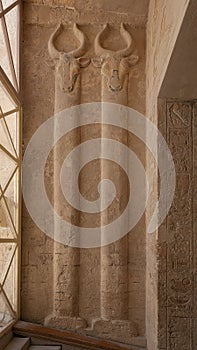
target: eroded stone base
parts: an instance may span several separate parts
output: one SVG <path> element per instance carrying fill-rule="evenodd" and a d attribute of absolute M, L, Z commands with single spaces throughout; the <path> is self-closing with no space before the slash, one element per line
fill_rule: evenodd
<path fill-rule="evenodd" d="M 92 328 L 90 329 L 86 329 L 87 333 L 90 335 L 94 335 L 102 338 L 127 344 L 131 344 L 133 341 L 133 337 L 137 337 L 138 333 L 136 325 L 134 322 L 126 320 L 112 320 L 95 319 L 92 323 Z"/>
<path fill-rule="evenodd" d="M 46 317 L 44 322 L 45 326 L 53 328 L 55 328 L 63 330 L 68 330 L 75 331 L 81 329 L 83 329 L 87 327 L 87 321 L 79 317 L 73 317 L 67 316 L 69 317 L 56 316 L 52 314 Z"/>

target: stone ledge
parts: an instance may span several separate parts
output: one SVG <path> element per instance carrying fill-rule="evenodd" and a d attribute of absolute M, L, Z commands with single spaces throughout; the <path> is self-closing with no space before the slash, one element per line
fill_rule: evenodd
<path fill-rule="evenodd" d="M 87 327 L 87 322 L 83 319 L 79 317 L 64 316 L 56 316 L 52 314 L 52 315 L 47 316 L 45 319 L 44 325 L 48 327 L 54 328 L 62 330 L 68 330 L 75 331 L 81 329 L 83 329 Z"/>
<path fill-rule="evenodd" d="M 91 328 L 87 328 L 85 331 L 87 335 L 96 336 L 100 338 L 104 338 L 109 340 L 118 342 L 130 345 L 134 343 L 134 338 L 138 339 L 138 333 L 136 324 L 132 321 L 126 320 L 112 320 L 96 319 L 92 321 L 92 326 Z M 145 345 L 144 338 L 139 337 L 140 339 L 144 340 L 139 345 Z"/>

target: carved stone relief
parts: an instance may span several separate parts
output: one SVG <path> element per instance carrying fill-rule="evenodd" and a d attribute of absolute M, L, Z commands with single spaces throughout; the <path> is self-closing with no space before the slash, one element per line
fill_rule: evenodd
<path fill-rule="evenodd" d="M 101 294 L 100 319 L 92 321 L 92 333 L 118 341 L 123 341 L 130 343 L 138 334 L 136 325 L 132 322 L 128 320 L 128 289 L 127 282 L 128 246 L 127 237 L 120 241 L 101 249 Z M 48 316 L 45 320 L 45 324 L 55 327 L 75 330 L 81 328 L 86 328 L 86 321 L 80 318 L 78 311 L 79 299 L 78 295 L 79 291 L 80 250 L 62 246 L 55 242 L 54 245 L 54 305 L 53 314 Z M 55 112 L 74 104 L 80 103 L 80 96 L 83 86 L 80 86 L 80 66 L 87 67 L 90 60 L 81 56 L 85 54 L 86 41 L 85 36 L 75 23 L 73 30 L 80 43 L 79 48 L 68 53 L 59 52 L 55 45 L 55 41 L 63 29 L 62 25 L 58 26 L 49 39 L 48 47 L 50 55 L 55 63 Z M 92 60 L 92 64 L 97 65 L 100 60 L 102 66 L 101 73 L 102 77 L 101 90 L 102 101 L 108 101 L 110 98 L 109 94 L 114 94 L 116 101 L 121 104 L 127 103 L 129 69 L 131 65 L 135 65 L 139 58 L 136 53 L 135 47 L 132 36 L 126 29 L 121 23 L 120 32 L 127 45 L 126 49 L 120 50 L 116 52 L 101 48 L 101 37 L 108 27 L 106 24 L 103 30 L 96 35 L 95 44 L 95 50 L 98 57 Z M 55 177 L 59 175 L 58 165 L 54 162 L 54 207 L 58 207 L 59 198 L 61 198 Z M 105 175 L 110 176 L 112 171 L 110 165 L 107 171 L 105 166 Z M 61 158 L 58 151 L 54 150 L 56 159 Z M 121 186 L 121 172 L 118 186 Z M 101 216 L 101 226 L 103 219 Z M 106 326 L 108 331 L 106 336 Z"/>
<path fill-rule="evenodd" d="M 64 29 L 62 24 L 59 24 L 51 36 L 48 43 L 48 48 L 50 56 L 53 60 L 55 65 L 55 107 L 54 111 L 55 113 L 65 108 L 69 107 L 69 104 L 76 104 L 80 102 L 80 68 L 84 68 L 88 66 L 90 62 L 90 59 L 86 57 L 82 57 L 86 52 L 86 38 L 82 31 L 78 27 L 78 26 L 75 22 L 73 26 L 73 31 L 80 44 L 78 48 L 69 52 L 62 52 L 58 51 L 55 45 L 55 41 Z M 69 100 L 68 94 L 72 94 L 72 98 L 70 102 Z M 74 96 L 76 96 L 74 100 L 73 99 Z"/>
<path fill-rule="evenodd" d="M 133 338 L 138 335 L 136 324 L 128 319 L 128 273 L 127 269 L 128 261 L 128 238 L 124 237 L 123 239 L 106 247 L 101 247 L 101 307 L 100 318 L 93 321 L 93 334 L 99 335 L 114 340 L 121 342 L 123 338 L 126 343 L 131 343 Z M 136 64 L 139 58 L 135 49 L 135 45 L 132 36 L 126 29 L 123 22 L 120 27 L 120 33 L 126 44 L 126 48 L 118 51 L 112 51 L 102 47 L 102 37 L 107 34 L 109 28 L 108 24 L 104 25 L 103 29 L 98 33 L 95 39 L 95 52 L 97 57 L 92 59 L 92 62 L 95 67 L 101 68 L 101 98 L 102 102 L 109 101 L 127 105 L 128 101 L 128 79 L 131 66 Z M 110 178 L 112 171 L 110 163 L 103 166 L 101 164 L 101 170 L 104 178 Z M 121 188 L 123 194 L 125 190 L 124 183 L 121 176 L 121 173 L 118 169 L 115 174 L 119 180 L 118 186 Z M 101 215 L 101 226 L 108 220 L 110 213 Z M 125 137 L 124 132 L 119 131 L 119 142 L 125 142 Z M 104 138 L 106 136 L 104 127 L 101 132 Z M 110 129 L 108 136 L 110 138 Z M 121 207 L 118 211 L 121 212 Z"/>
<path fill-rule="evenodd" d="M 26 214 L 26 230 L 31 233 L 25 239 L 25 249 L 28 253 L 23 256 L 24 279 L 23 284 L 23 319 L 34 322 L 44 323 L 48 326 L 86 333 L 127 343 L 133 343 L 134 337 L 138 337 L 135 343 L 145 342 L 145 303 L 144 299 L 145 291 L 145 248 L 141 243 L 141 235 L 145 241 L 144 230 L 128 237 L 105 249 L 93 249 L 89 250 L 70 248 L 48 239 L 37 230 L 37 235 L 32 249 L 31 245 L 35 235 L 35 227 Z M 82 21 L 73 25 L 73 21 L 56 24 L 62 22 L 56 17 L 52 22 L 39 25 L 34 23 L 28 24 L 28 29 L 35 41 L 35 45 L 26 49 L 26 70 L 30 69 L 29 76 L 37 76 L 24 86 L 30 86 L 32 102 L 25 105 L 25 112 L 29 119 L 33 118 L 36 128 L 52 114 L 80 103 L 96 101 L 111 101 L 127 105 L 129 97 L 128 92 L 132 85 L 136 93 L 143 99 L 139 86 L 144 84 L 144 41 L 140 42 L 140 54 L 136 50 L 132 33 L 134 32 L 135 42 L 140 37 L 144 37 L 144 29 L 137 30 L 132 27 L 131 23 L 120 25 L 121 21 L 104 26 L 105 31 L 101 30 L 101 24 L 86 24 Z M 48 196 L 57 213 L 64 215 L 72 222 L 83 226 L 86 218 L 71 208 L 61 205 L 60 189 L 58 179 L 64 149 L 70 150 L 80 143 L 92 137 L 98 137 L 106 135 L 115 137 L 121 142 L 127 143 L 127 134 L 121 130 L 102 129 L 94 126 L 79 130 L 63 140 L 64 145 L 56 145 L 50 155 L 46 169 L 46 186 L 49 190 Z M 113 220 L 114 215 L 119 215 L 127 199 L 125 193 L 125 183 L 121 173 L 110 164 L 104 167 L 105 175 L 116 176 L 117 188 L 123 199 L 123 203 L 117 204 L 114 211 L 108 212 L 106 216 L 98 217 L 93 223 L 97 226 L 106 221 Z M 101 175 L 97 175 L 90 166 L 91 177 L 91 197 L 94 192 Z M 140 56 L 141 73 L 138 86 L 138 76 L 132 76 L 132 68 L 138 60 Z M 41 289 L 43 298 L 47 295 L 47 300 L 38 302 L 38 307 L 32 305 Z M 84 193 L 89 195 L 87 188 L 88 177 L 85 170 L 84 175 Z M 110 39 L 109 27 L 117 38 L 122 37 L 122 42 Z M 110 42 L 109 49 L 103 49 L 108 46 L 103 40 L 105 35 Z M 37 281 L 42 278 L 45 283 L 41 287 Z M 100 51 L 95 49 L 99 37 Z M 116 48 L 114 61 L 111 47 Z M 41 69 L 44 69 L 45 79 L 41 78 Z M 135 253 L 135 248 L 139 244 L 139 255 Z M 41 263 L 41 269 L 35 264 L 35 260 Z M 24 98 L 28 101 L 28 94 L 26 89 Z M 38 286 L 37 292 L 33 289 L 36 282 Z M 36 53 L 37 60 L 30 59 Z M 40 50 L 41 37 L 44 44 Z M 39 240 L 43 243 L 37 248 L 37 244 Z M 26 141 L 31 135 L 30 131 L 26 137 Z M 36 272 L 40 269 L 42 277 Z M 135 103 L 141 106 L 141 101 Z M 32 54 L 34 46 L 36 52 Z M 37 98 L 40 106 L 36 104 Z M 89 219 L 88 224 L 93 224 Z M 125 46 L 125 49 L 117 49 Z M 45 84 L 46 78 L 49 84 Z M 132 143 L 132 137 L 128 140 Z M 35 310 L 32 318 L 32 310 Z M 136 71 L 138 75 L 138 65 Z M 143 259 L 143 264 L 139 264 Z M 71 50 L 73 46 L 77 47 Z"/>
<path fill-rule="evenodd" d="M 158 245 L 166 247 L 166 255 L 162 254 L 165 263 L 161 264 L 161 254 L 158 255 L 159 262 L 159 274 L 160 276 L 161 265 L 166 267 L 159 283 L 159 289 L 162 285 L 164 289 L 159 292 L 159 313 L 161 314 L 159 322 L 159 349 L 175 350 L 174 349 L 194 350 L 192 337 L 194 317 L 194 299 L 193 295 L 194 285 L 193 265 L 194 247 L 194 238 L 193 223 L 194 219 L 193 214 L 194 208 L 193 204 L 194 184 L 193 180 L 194 176 L 193 170 L 194 164 L 194 151 L 193 138 L 195 130 L 193 117 L 194 111 L 194 105 L 193 101 L 189 102 L 176 101 L 174 102 L 167 102 L 166 131 L 166 137 L 174 160 L 177 179 L 176 190 L 173 203 L 166 221 L 166 241 Z M 162 315 L 162 308 L 165 308 L 166 312 Z"/>
<path fill-rule="evenodd" d="M 53 312 L 45 318 L 45 325 L 57 328 L 74 330 L 82 328 L 86 328 L 87 324 L 85 320 L 79 316 L 79 286 L 80 250 L 76 248 L 67 247 L 55 241 L 54 244 L 53 261 Z M 62 24 L 59 25 L 49 38 L 48 47 L 49 53 L 55 64 L 55 103 L 54 114 L 76 104 L 80 104 L 81 88 L 81 82 L 80 69 L 88 66 L 90 62 L 89 58 L 82 57 L 86 52 L 86 38 L 83 32 L 79 28 L 75 22 L 72 29 L 80 44 L 78 48 L 69 52 L 58 52 L 55 41 L 64 29 Z M 56 211 L 62 205 L 61 200 L 61 188 L 57 185 L 60 173 L 61 147 L 54 147 L 54 173 L 53 191 L 54 193 L 53 204 Z M 80 134 L 75 135 L 75 143 L 80 142 Z M 55 226 L 54 239 L 58 233 L 59 228 Z M 70 219 L 76 215 L 74 210 L 70 212 Z M 73 120 L 73 127 L 75 127 L 75 120 Z M 56 129 L 56 125 L 54 125 L 54 134 Z M 79 225 L 79 219 L 77 216 L 78 223 Z"/>
<path fill-rule="evenodd" d="M 108 89 L 114 92 L 122 91 L 126 77 L 130 71 L 130 67 L 134 66 L 137 62 L 139 58 L 136 52 L 134 53 L 135 48 L 134 44 L 133 39 L 126 29 L 123 23 L 122 23 L 120 28 L 120 32 L 123 39 L 126 42 L 127 46 L 126 48 L 118 51 L 113 51 L 106 49 L 102 47 L 102 36 L 106 33 L 108 28 L 108 24 L 104 25 L 103 29 L 99 32 L 95 40 L 95 52 L 97 57 L 92 59 L 93 64 L 97 67 L 101 67 L 101 73 L 104 77 L 105 81 L 105 85 L 107 85 Z"/>

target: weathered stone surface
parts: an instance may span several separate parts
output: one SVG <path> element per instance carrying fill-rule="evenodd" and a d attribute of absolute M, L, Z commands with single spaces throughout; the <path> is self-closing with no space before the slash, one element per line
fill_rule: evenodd
<path fill-rule="evenodd" d="M 45 320 L 44 324 L 49 327 L 58 329 L 74 331 L 86 328 L 87 324 L 85 320 L 79 317 L 65 316 L 53 315 L 53 314 L 46 317 Z"/>
<path fill-rule="evenodd" d="M 107 101 L 125 104 L 142 112 L 145 112 L 145 93 L 147 93 L 147 115 L 160 126 L 173 154 L 177 173 L 177 189 L 174 202 L 167 218 L 156 235 L 145 237 L 146 222 L 151 215 L 158 193 L 158 178 L 156 165 L 151 156 L 139 142 L 130 135 L 110 129 L 88 128 L 69 135 L 64 144 L 70 150 L 82 141 L 102 135 L 113 137 L 135 149 L 143 163 L 147 165 L 150 178 L 151 192 L 147 214 L 125 240 L 105 249 L 79 250 L 69 250 L 45 237 L 34 225 L 24 209 L 23 229 L 24 233 L 23 249 L 22 314 L 24 319 L 35 322 L 49 322 L 52 327 L 77 329 L 78 325 L 83 328 L 83 332 L 89 332 L 86 327 L 91 328 L 90 334 L 131 344 L 133 336 L 148 334 L 148 349 L 172 349 L 177 347 L 190 350 L 193 316 L 196 312 L 195 301 L 192 294 L 196 284 L 192 271 L 193 241 L 192 217 L 194 209 L 192 199 L 194 193 L 190 185 L 194 181 L 192 157 L 194 150 L 191 142 L 194 137 L 193 120 L 191 116 L 194 112 L 193 105 L 189 103 L 169 102 L 167 106 L 167 119 L 157 120 L 157 96 L 189 1 L 181 0 L 179 5 L 167 0 L 162 3 L 158 1 L 150 1 L 149 18 L 147 33 L 147 84 L 145 92 L 145 34 L 144 7 L 138 6 L 131 15 L 125 12 L 129 2 L 114 2 L 114 11 L 108 2 L 102 0 L 96 4 L 88 0 L 86 14 L 82 10 L 82 2 L 68 1 L 61 4 L 57 1 L 41 2 L 26 1 L 24 11 L 25 24 L 24 49 L 24 137 L 25 145 L 40 124 L 53 114 L 54 108 L 62 108 L 80 103 L 96 101 Z M 82 56 L 91 61 L 84 69 L 78 69 L 77 77 L 70 92 L 65 95 L 58 86 L 57 65 L 49 55 L 47 45 L 50 36 L 61 21 L 65 26 L 57 38 L 54 45 L 59 52 L 69 52 L 76 49 L 80 44 L 73 30 L 74 21 L 79 23 L 79 28 L 86 37 L 86 49 Z M 63 211 L 56 200 L 56 209 L 73 222 L 88 226 L 109 222 L 125 208 L 127 197 L 124 193 L 123 202 L 101 216 L 97 215 L 94 219 L 74 211 L 65 202 Z M 134 40 L 137 52 L 131 53 L 139 56 L 139 62 L 128 69 L 127 65 L 122 66 L 120 57 L 105 57 L 105 49 L 117 51 L 126 48 L 119 31 L 121 22 L 125 22 L 125 28 Z M 101 178 L 101 163 L 96 162 L 82 171 L 80 181 L 80 188 L 83 195 L 94 200 L 98 194 L 95 189 Z M 106 163 L 103 171 L 110 176 L 119 189 L 116 194 L 121 197 L 123 177 L 120 169 Z M 46 169 L 48 189 L 54 174 L 52 155 Z M 100 31 L 100 54 L 95 39 Z M 64 147 L 59 145 L 56 151 L 62 156 Z M 60 200 L 59 188 L 57 184 L 56 195 Z M 56 163 L 56 172 L 61 165 L 61 161 Z M 181 333 L 186 329 L 188 333 L 182 338 Z M 145 328 L 145 308 L 147 314 L 146 331 Z M 50 202 L 55 203 L 55 199 L 51 194 Z M 109 23 L 104 33 L 102 26 Z M 108 65 L 109 70 L 105 68 L 106 61 Z M 39 293 L 40 301 L 36 301 Z"/>
<path fill-rule="evenodd" d="M 132 343 L 134 336 L 135 338 L 138 334 L 137 327 L 134 322 L 123 320 L 107 320 L 100 319 L 96 320 L 93 320 L 92 326 L 93 330 L 93 334 L 97 335 L 97 336 L 123 343 L 130 344 Z M 89 331 L 90 333 L 91 335 L 91 331 Z"/>
<path fill-rule="evenodd" d="M 167 124 L 165 99 L 160 101 L 160 90 L 174 47 L 185 13 L 190 1 L 180 1 L 179 6 L 175 2 L 166 0 L 162 2 L 154 0 L 150 1 L 147 31 L 147 85 L 146 83 L 147 95 L 146 114 L 160 129 L 167 141 L 169 141 L 167 134 Z M 146 302 L 147 307 L 146 312 L 146 328 L 148 336 L 148 348 L 153 349 L 169 349 L 180 348 L 180 344 L 169 345 L 167 341 L 168 314 L 166 309 L 167 299 L 167 286 L 166 275 L 167 263 L 169 268 L 173 266 L 189 264 L 186 262 L 181 262 L 182 258 L 176 257 L 173 252 L 169 252 L 166 243 L 166 233 L 176 227 L 176 218 L 168 218 L 163 224 L 156 233 L 155 237 L 147 236 L 147 272 L 146 287 L 148 291 Z M 147 155 L 147 164 L 148 174 L 152 190 L 147 212 L 147 221 L 151 217 L 152 209 L 157 198 L 158 194 L 158 179 L 157 168 L 154 164 L 149 155 Z M 177 158 L 181 159 L 181 152 L 178 152 Z M 155 319 L 155 312 L 160 316 Z M 176 122 L 175 115 L 172 121 Z M 188 234 L 191 230 L 187 228 Z M 168 251 L 170 256 L 167 257 Z M 174 258 L 171 260 L 170 255 Z"/>
<path fill-rule="evenodd" d="M 126 95 L 126 103 L 142 112 L 145 110 L 145 33 L 144 22 L 137 18 L 136 22 L 125 13 L 117 13 L 103 12 L 99 8 L 97 13 L 90 9 L 86 13 L 70 9 L 74 5 L 70 3 L 63 7 L 56 5 L 39 4 L 25 2 L 24 10 L 25 28 L 24 35 L 24 142 L 26 147 L 28 141 L 39 125 L 53 115 L 54 108 L 59 109 L 81 103 L 96 101 L 101 101 L 102 97 L 101 68 L 93 66 L 92 60 L 97 57 L 94 46 L 96 36 L 102 29 L 102 23 L 110 23 L 105 39 L 104 44 L 112 50 L 121 50 L 125 48 L 125 43 L 121 40 L 120 29 L 121 21 L 126 20 L 125 28 L 130 34 L 134 40 L 140 59 L 138 64 L 132 67 L 131 75 L 127 70 L 122 97 L 126 90 L 133 92 Z M 122 295 L 116 318 L 126 317 L 131 324 L 138 322 L 137 331 L 140 336 L 145 336 L 145 232 L 143 219 L 128 237 L 127 247 L 128 253 L 124 254 L 124 249 L 115 249 L 111 246 L 109 255 L 103 254 L 103 267 L 101 267 L 101 249 L 79 250 L 69 249 L 56 243 L 44 236 L 34 225 L 24 209 L 23 228 L 24 234 L 23 249 L 22 316 L 23 320 L 48 324 L 53 327 L 75 329 L 79 324 L 82 328 L 91 327 L 93 320 L 101 316 L 101 285 L 103 285 L 103 298 L 110 301 L 110 288 L 114 295 L 112 304 L 115 305 Z M 61 93 L 58 80 L 55 87 L 57 67 L 57 62 L 50 57 L 47 45 L 50 37 L 61 21 L 64 26 L 54 41 L 54 45 L 58 52 L 69 52 L 80 46 L 80 42 L 75 35 L 73 26 L 74 22 L 80 23 L 79 28 L 87 38 L 84 56 L 92 61 L 88 66 L 80 70 L 72 91 L 68 93 Z M 58 171 L 65 154 L 65 148 L 68 152 L 80 142 L 101 135 L 100 127 L 91 127 L 81 128 L 80 133 L 72 133 L 60 143 L 55 151 L 60 157 L 60 162 L 56 162 L 54 167 L 54 154 L 50 155 L 45 169 L 47 194 L 51 202 L 55 206 L 57 211 L 73 222 L 80 222 L 80 225 L 95 226 L 100 225 L 100 215 L 95 216 L 94 220 L 89 216 L 76 213 L 65 202 L 62 208 L 54 198 L 52 179 Z M 81 193 L 87 198 L 95 199 L 97 186 L 101 175 L 99 161 L 85 167 L 80 176 L 80 185 Z M 122 190 L 120 184 L 120 176 L 125 184 L 128 180 L 123 172 L 111 164 L 111 178 L 117 187 L 117 200 L 106 216 L 107 221 L 113 220 L 125 207 L 128 199 L 126 193 L 122 196 Z M 108 136 L 129 144 L 139 151 L 139 157 L 144 162 L 145 149 L 142 144 L 138 149 L 138 143 L 135 138 L 113 128 L 102 131 Z M 115 95 L 106 88 L 109 101 L 117 101 L 117 92 Z M 57 184 L 55 192 L 60 203 L 60 189 Z M 117 269 L 113 268 L 109 270 L 109 263 L 117 264 Z M 113 270 L 111 279 L 106 276 Z M 103 268 L 102 278 L 106 277 L 101 280 L 101 272 Z M 41 296 L 38 302 L 37 294 Z M 123 283 L 119 283 L 119 276 Z M 111 312 L 111 305 L 107 311 Z M 106 293 L 103 284 L 106 284 Z"/>
<path fill-rule="evenodd" d="M 161 241 L 158 247 L 158 269 L 159 273 L 158 278 L 158 312 L 159 316 L 158 323 L 158 338 L 159 348 L 164 349 L 172 349 L 176 348 L 193 349 L 192 345 L 194 341 L 193 336 L 194 308 L 195 303 L 193 293 L 194 288 L 193 263 L 195 240 L 193 228 L 194 217 L 193 215 L 194 211 L 193 194 L 195 190 L 194 183 L 194 144 L 195 125 L 193 121 L 193 117 L 195 113 L 193 102 L 175 101 L 168 101 L 164 105 L 163 114 L 160 110 L 160 119 L 164 113 L 166 116 L 166 128 L 165 135 L 174 158 L 177 178 L 176 177 L 177 184 L 174 199 L 170 210 L 161 233 Z"/>

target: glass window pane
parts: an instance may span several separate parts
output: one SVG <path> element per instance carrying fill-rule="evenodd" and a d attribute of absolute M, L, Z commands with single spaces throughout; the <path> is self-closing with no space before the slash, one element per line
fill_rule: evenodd
<path fill-rule="evenodd" d="M 14 318 L 6 302 L 2 292 L 0 294 L 0 332 L 4 330 L 8 324 L 9 325 L 12 322 Z"/>
<path fill-rule="evenodd" d="M 4 216 L 4 222 L 6 217 L 7 220 L 6 223 L 15 236 L 17 235 L 18 225 L 18 193 L 17 189 L 18 181 L 18 171 L 16 171 L 4 193 L 4 197 L 2 199 L 2 206 L 4 203 L 4 207 L 5 211 L 3 212 Z M 5 215 L 8 214 L 7 216 Z"/>
<path fill-rule="evenodd" d="M 3 190 L 4 190 L 11 176 L 16 168 L 17 165 L 15 161 L 10 157 L 0 148 L 0 185 L 2 189 Z"/>
<path fill-rule="evenodd" d="M 16 153 L 15 146 L 13 140 L 13 139 L 15 140 L 16 139 L 15 134 L 16 136 L 16 128 L 15 123 L 11 124 L 10 122 L 9 129 L 6 119 L 8 119 L 0 116 L 0 144 L 5 148 L 15 157 L 16 157 Z M 16 119 L 13 118 L 13 122 L 15 122 Z"/>
<path fill-rule="evenodd" d="M 0 19 L 0 66 L 8 79 L 4 79 L 4 74 L 0 74 L 0 287 L 0 337 L 2 331 L 6 330 L 13 320 L 17 319 L 19 314 L 18 305 L 19 286 L 18 284 L 19 262 L 19 244 L 20 233 L 19 229 L 20 225 L 20 207 L 19 202 L 20 194 L 19 177 L 21 169 L 21 163 L 18 159 L 19 155 L 19 146 L 21 143 L 19 132 L 20 122 L 20 103 L 16 104 L 13 100 L 18 101 L 18 96 L 9 82 L 18 90 L 19 64 L 19 6 L 17 5 Z M 0 0 L 0 12 L 16 2 L 12 0 Z"/>
<path fill-rule="evenodd" d="M 11 239 L 16 238 L 16 229 L 13 220 L 16 218 L 13 218 L 14 213 L 15 214 L 12 209 L 13 205 L 11 207 L 12 201 L 11 204 L 8 198 L 2 197 L 0 201 L 0 239 Z M 1 242 L 0 244 L 1 246 Z"/>
<path fill-rule="evenodd" d="M 6 44 L 3 28 L 3 22 L 1 18 L 0 23 L 0 58 L 0 65 L 6 74 L 9 79 L 12 83 L 13 84 L 12 72 L 11 69 L 10 64 L 9 57 Z"/>
<path fill-rule="evenodd" d="M 5 279 L 11 261 L 14 255 L 16 247 L 16 243 L 11 242 L 1 243 L 0 246 L 0 282 L 2 285 Z"/>
<path fill-rule="evenodd" d="M 14 146 L 14 148 L 18 156 L 19 148 L 18 136 L 19 122 L 19 114 L 17 113 L 13 113 L 4 117 L 6 123 L 9 130 L 10 135 L 12 140 L 12 142 Z M 15 153 L 14 154 L 15 156 Z"/>
<path fill-rule="evenodd" d="M 14 65 L 15 70 L 17 78 L 18 80 L 19 74 L 19 30 L 18 26 L 19 16 L 19 6 L 15 6 L 12 10 L 8 12 L 5 16 L 6 23 L 11 49 Z"/>
<path fill-rule="evenodd" d="M 15 0 L 2 0 L 2 5 L 4 10 L 15 2 L 17 1 Z"/>
<path fill-rule="evenodd" d="M 9 95 L 6 90 L 1 83 L 0 81 L 0 106 L 2 109 L 3 113 L 5 113 L 16 108 L 16 104 L 13 101 Z"/>
<path fill-rule="evenodd" d="M 14 256 L 12 257 L 12 261 L 11 266 L 10 266 L 5 279 L 4 282 L 3 287 L 7 297 L 14 311 L 17 307 L 17 253 L 16 255 L 17 251 L 15 248 Z"/>

